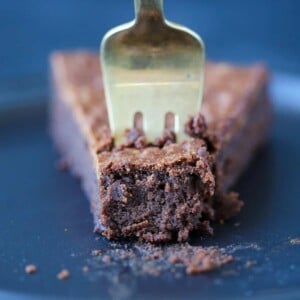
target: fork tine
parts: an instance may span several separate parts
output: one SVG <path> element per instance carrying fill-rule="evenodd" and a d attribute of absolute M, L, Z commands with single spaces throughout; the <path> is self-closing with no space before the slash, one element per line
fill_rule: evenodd
<path fill-rule="evenodd" d="M 160 111 L 158 107 L 152 106 L 152 108 L 147 110 L 143 112 L 143 122 L 144 132 L 147 139 L 147 141 L 154 142 L 156 138 L 160 137 L 162 135 L 164 127 L 165 119 L 165 113 L 164 111 Z"/>
<path fill-rule="evenodd" d="M 176 135 L 176 141 L 181 142 L 187 138 L 185 132 L 184 125 L 190 115 L 185 111 L 186 110 L 181 111 L 169 109 L 168 112 L 157 110 L 157 107 L 153 107 L 153 109 L 142 112 L 143 118 L 143 128 L 146 138 L 148 142 L 154 142 L 156 138 L 160 137 L 163 133 L 165 126 L 165 121 L 166 115 L 170 112 L 174 114 L 174 132 Z M 124 113 L 122 118 L 115 114 L 112 117 L 113 123 L 112 125 L 116 145 L 121 145 L 124 141 L 124 130 L 132 128 L 134 123 L 134 118 L 136 111 L 132 106 L 131 109 Z"/>
<path fill-rule="evenodd" d="M 187 121 L 188 115 L 185 111 L 181 112 L 180 112 L 176 114 L 175 115 L 175 126 L 174 131 L 176 135 L 176 142 L 179 143 L 183 141 L 187 138 L 186 137 L 184 126 L 186 121 Z"/>
<path fill-rule="evenodd" d="M 111 130 L 114 137 L 115 145 L 120 145 L 125 142 L 125 138 L 124 133 L 125 133 L 125 129 L 129 129 L 133 127 L 134 123 L 134 117 L 135 111 L 133 106 L 123 105 L 127 103 L 121 102 L 114 102 L 114 100 L 110 99 L 111 100 L 106 100 L 110 102 L 109 114 L 110 124 Z"/>

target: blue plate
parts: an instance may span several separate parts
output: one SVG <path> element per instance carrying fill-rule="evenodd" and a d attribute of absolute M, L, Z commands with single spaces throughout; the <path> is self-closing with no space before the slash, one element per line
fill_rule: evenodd
<path fill-rule="evenodd" d="M 300 237 L 300 175 L 300 141 L 299 137 L 300 123 L 300 80 L 283 75 L 276 75 L 273 80 L 271 91 L 274 99 L 275 113 L 274 125 L 269 142 L 241 179 L 236 188 L 240 193 L 246 204 L 241 214 L 235 219 L 224 225 L 216 225 L 216 236 L 201 241 L 196 236 L 192 242 L 207 245 L 218 245 L 233 250 L 235 261 L 222 269 L 200 276 L 175 278 L 163 275 L 159 277 L 144 276 L 135 276 L 130 269 L 125 269 L 120 265 L 109 271 L 106 276 L 83 274 L 81 270 L 91 257 L 91 250 L 109 247 L 110 243 L 92 233 L 93 225 L 88 203 L 80 188 L 78 181 L 66 173 L 58 172 L 54 166 L 56 156 L 47 132 L 46 102 L 39 95 L 40 89 L 36 92 L 28 92 L 29 100 L 8 102 L 0 107 L 0 180 L 1 184 L 0 203 L 0 299 L 7 299 L 134 299 L 200 299 L 230 299 L 234 298 L 271 299 L 300 299 L 300 246 L 292 240 Z M 72 273 L 68 281 L 62 282 L 56 279 L 56 275 L 62 268 L 66 268 Z M 38 266 L 38 273 L 32 276 L 25 274 L 24 267 L 31 262 Z M 245 264 L 248 260 L 257 262 L 250 268 L 244 268 Z M 5 94 L 1 94 L 0 99 L 5 98 Z"/>

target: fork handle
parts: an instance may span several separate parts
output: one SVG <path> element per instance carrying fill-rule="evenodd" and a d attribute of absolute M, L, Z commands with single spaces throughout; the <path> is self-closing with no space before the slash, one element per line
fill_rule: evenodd
<path fill-rule="evenodd" d="M 137 19 L 141 14 L 141 13 L 147 10 L 154 10 L 163 17 L 163 0 L 134 0 L 135 5 L 135 9 L 136 17 Z"/>

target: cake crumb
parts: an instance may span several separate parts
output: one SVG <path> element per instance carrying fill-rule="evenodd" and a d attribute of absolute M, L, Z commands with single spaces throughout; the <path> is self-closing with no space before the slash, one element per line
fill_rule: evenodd
<path fill-rule="evenodd" d="M 142 244 L 138 243 L 129 248 L 121 245 L 114 247 L 112 244 L 112 248 L 101 252 L 101 256 L 97 255 L 88 263 L 93 263 L 93 270 L 100 271 L 107 276 L 107 266 L 122 268 L 128 270 L 137 276 L 143 276 L 147 275 L 154 276 L 158 276 L 162 274 L 171 273 L 175 276 L 182 276 L 184 273 L 190 275 L 197 275 L 217 269 L 233 261 L 233 257 L 227 253 L 226 248 L 212 247 L 193 246 L 187 243 L 172 245 L 159 246 L 150 244 Z"/>
<path fill-rule="evenodd" d="M 300 238 L 295 238 L 290 240 L 290 244 L 295 245 L 300 245 Z"/>
<path fill-rule="evenodd" d="M 191 275 L 196 275 L 202 273 L 211 271 L 231 262 L 234 258 L 230 255 L 227 255 L 223 249 L 219 249 L 215 247 L 206 247 L 208 248 L 200 247 L 194 247 L 186 244 L 175 248 L 171 248 L 166 254 L 169 262 L 175 264 L 182 264 L 185 268 L 186 274 Z"/>
<path fill-rule="evenodd" d="M 250 260 L 245 263 L 245 268 L 249 269 L 249 268 L 253 267 L 256 263 L 256 261 L 250 261 Z"/>
<path fill-rule="evenodd" d="M 33 274 L 37 272 L 37 268 L 36 265 L 32 264 L 30 264 L 25 267 L 25 272 L 28 274 Z"/>
<path fill-rule="evenodd" d="M 100 250 L 93 250 L 91 253 L 92 256 L 98 256 L 103 252 Z"/>
<path fill-rule="evenodd" d="M 102 259 L 103 263 L 107 264 L 107 265 L 111 264 L 112 261 L 110 256 L 108 255 L 104 255 Z"/>
<path fill-rule="evenodd" d="M 82 271 L 84 273 L 88 273 L 90 270 L 88 266 L 83 266 Z"/>
<path fill-rule="evenodd" d="M 168 260 L 170 263 L 175 264 L 180 263 L 181 262 L 180 258 L 176 255 L 171 255 Z"/>
<path fill-rule="evenodd" d="M 67 280 L 70 276 L 70 274 L 68 270 L 66 269 L 64 269 L 57 274 L 57 279 L 62 280 L 60 281 Z"/>

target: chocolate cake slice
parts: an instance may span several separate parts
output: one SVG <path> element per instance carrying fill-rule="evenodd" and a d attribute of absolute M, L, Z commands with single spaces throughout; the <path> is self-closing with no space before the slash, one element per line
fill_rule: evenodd
<path fill-rule="evenodd" d="M 156 145 L 146 145 L 138 134 L 125 146 L 117 149 L 113 147 L 113 142 L 109 130 L 98 55 L 94 53 L 81 51 L 70 53 L 55 53 L 51 58 L 51 67 L 53 78 L 53 98 L 51 102 L 51 131 L 56 147 L 72 173 L 80 179 L 84 190 L 90 200 L 96 230 L 111 239 L 134 238 L 149 242 L 186 241 L 191 231 L 198 230 L 204 234 L 211 233 L 210 221 L 228 218 L 238 213 L 242 205 L 236 193 L 230 193 L 230 187 L 234 184 L 253 156 L 255 151 L 265 142 L 270 122 L 270 105 L 267 94 L 268 74 L 264 67 L 257 65 L 245 68 L 234 67 L 226 64 L 208 64 L 206 70 L 205 98 L 201 113 L 197 112 L 186 123 L 186 132 L 192 137 L 181 144 L 172 143 L 172 139 L 165 135 Z"/>

